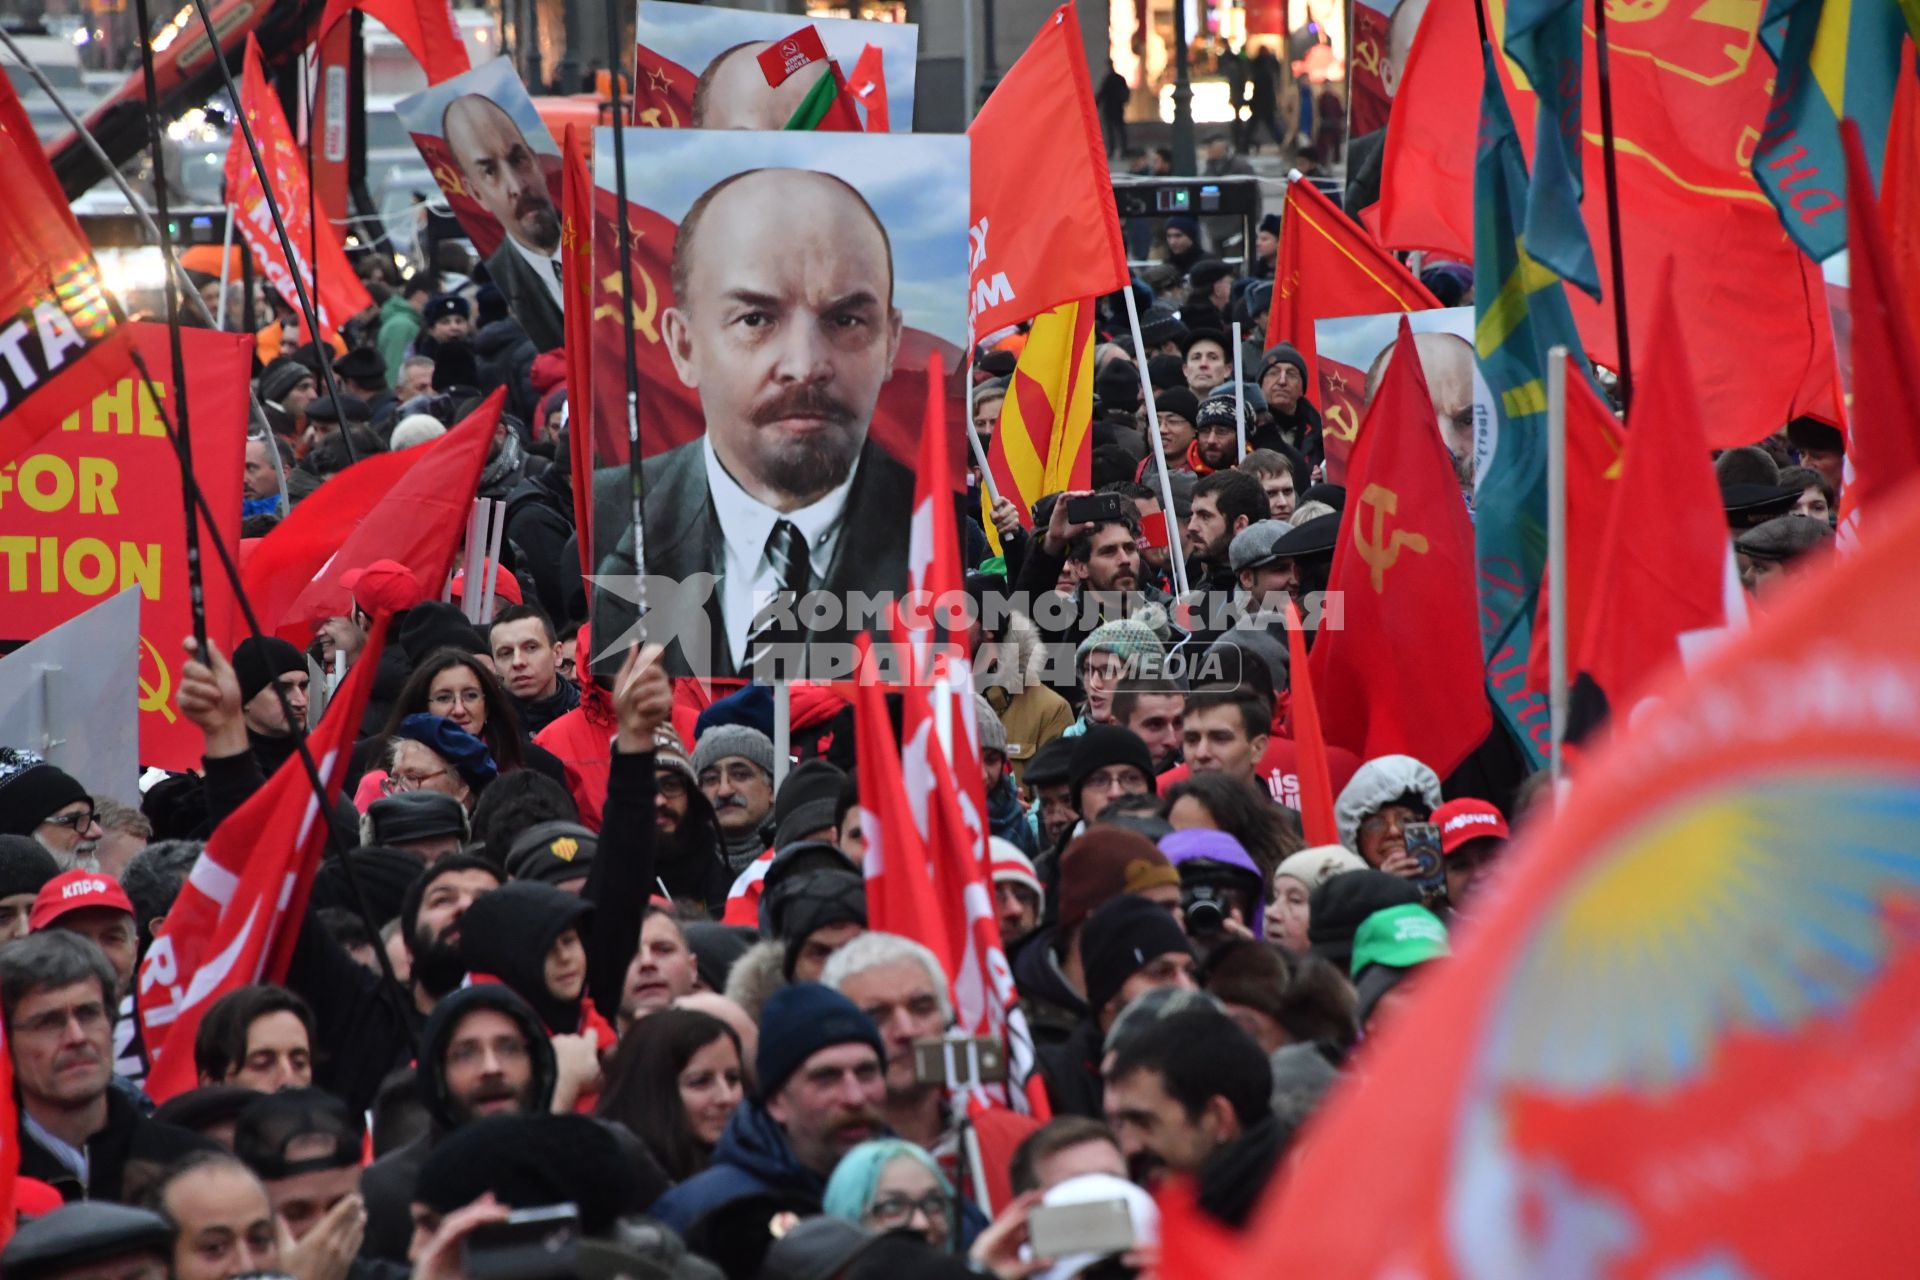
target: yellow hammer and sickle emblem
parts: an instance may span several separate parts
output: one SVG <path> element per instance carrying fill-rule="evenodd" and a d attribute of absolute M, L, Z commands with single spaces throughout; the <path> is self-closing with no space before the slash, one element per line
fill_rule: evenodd
<path fill-rule="evenodd" d="M 659 303 L 657 289 L 650 273 L 636 264 L 635 274 L 644 286 L 645 304 L 634 303 L 634 327 L 651 342 L 659 342 L 660 338 L 655 326 Z M 601 279 L 601 288 L 617 295 L 621 285 L 620 274 L 616 271 Z M 593 319 L 618 316 L 617 307 L 605 304 L 594 309 Z"/>
<path fill-rule="evenodd" d="M 1372 586 L 1377 593 L 1383 591 L 1386 571 L 1396 564 L 1401 547 L 1418 554 L 1427 554 L 1430 545 L 1424 535 L 1394 528 L 1388 536 L 1387 518 L 1397 513 L 1397 494 L 1377 484 L 1369 484 L 1361 495 L 1362 506 L 1372 509 L 1372 529 L 1369 535 L 1365 513 L 1358 514 L 1354 523 L 1353 536 L 1361 558 L 1369 567 Z"/>
<path fill-rule="evenodd" d="M 139 679 L 139 711 L 144 712 L 159 712 L 169 724 L 176 723 L 176 714 L 170 703 L 171 683 L 170 671 L 157 648 L 142 635 L 140 643 L 143 653 L 149 657 L 159 674 L 158 681 L 151 685 L 144 677 Z"/>
<path fill-rule="evenodd" d="M 1357 439 L 1359 425 L 1358 416 L 1352 406 L 1347 404 L 1329 404 L 1324 415 L 1324 435 L 1340 440 L 1351 441 Z"/>
<path fill-rule="evenodd" d="M 457 194 L 467 196 L 471 195 L 464 182 L 463 175 L 457 167 L 442 163 L 433 170 L 433 176 L 436 182 L 448 196 Z"/>

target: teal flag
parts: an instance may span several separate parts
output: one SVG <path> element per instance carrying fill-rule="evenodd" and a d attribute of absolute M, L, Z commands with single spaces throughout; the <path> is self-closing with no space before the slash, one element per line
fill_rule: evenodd
<path fill-rule="evenodd" d="M 1559 274 L 1532 256 L 1523 229 L 1527 205 L 1528 178 L 1523 152 L 1493 62 L 1493 48 L 1483 45 L 1484 85 L 1475 168 L 1476 353 L 1494 403 L 1493 423 L 1483 424 L 1491 443 L 1475 450 L 1482 463 L 1476 481 L 1475 550 L 1484 651 L 1488 662 L 1489 694 L 1501 718 L 1537 768 L 1545 763 L 1551 741 L 1545 695 L 1525 688 L 1532 625 L 1546 558 L 1546 371 L 1548 348 L 1562 344 L 1575 353 L 1582 351 Z"/>
<path fill-rule="evenodd" d="M 1770 0 L 1760 26 L 1760 40 L 1779 68 L 1766 122 L 1751 163 L 1754 175 L 1779 212 L 1787 232 L 1812 259 L 1823 260 L 1845 247 L 1847 231 L 1845 163 L 1837 131 L 1840 118 L 1851 117 L 1859 124 L 1866 157 L 1877 185 L 1882 165 L 1895 88 L 1901 73 L 1914 74 L 1900 62 L 1901 41 L 1908 28 L 1901 9 L 1889 0 Z"/>
<path fill-rule="evenodd" d="M 1582 142 L 1583 0 L 1511 0 L 1506 10 L 1505 51 L 1522 67 L 1536 95 L 1537 109 L 1533 173 L 1526 196 L 1524 234 L 1536 260 L 1552 268 L 1560 276 L 1598 300 L 1601 291 L 1594 256 L 1580 205 L 1583 189 Z"/>

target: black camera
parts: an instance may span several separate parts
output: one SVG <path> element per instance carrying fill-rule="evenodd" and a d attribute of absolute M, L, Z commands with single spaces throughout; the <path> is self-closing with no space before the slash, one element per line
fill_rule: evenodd
<path fill-rule="evenodd" d="M 1182 884 L 1181 902 L 1187 933 L 1196 937 L 1213 935 L 1222 931 L 1233 905 L 1228 889 L 1213 884 Z"/>

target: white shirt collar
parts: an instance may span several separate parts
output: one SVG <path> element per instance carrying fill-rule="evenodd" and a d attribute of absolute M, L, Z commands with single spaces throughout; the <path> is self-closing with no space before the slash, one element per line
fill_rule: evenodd
<path fill-rule="evenodd" d="M 850 490 L 858 471 L 857 458 L 845 481 L 813 503 L 789 512 L 778 512 L 745 491 L 720 462 L 709 437 L 702 440 L 702 453 L 708 486 L 725 544 L 719 568 L 724 625 L 736 668 L 744 662 L 747 637 L 755 611 L 781 588 L 765 552 L 776 522 L 783 519 L 795 524 L 807 542 L 812 580 L 823 581 L 832 562 Z"/>

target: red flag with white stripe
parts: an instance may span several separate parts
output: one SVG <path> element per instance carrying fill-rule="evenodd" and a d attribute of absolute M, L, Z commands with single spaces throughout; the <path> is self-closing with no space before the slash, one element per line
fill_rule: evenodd
<path fill-rule="evenodd" d="M 929 367 L 929 391 L 910 540 L 908 606 L 895 617 L 894 638 L 911 665 L 902 718 L 902 774 L 915 833 L 923 841 L 943 925 L 943 938 L 919 938 L 939 953 L 949 978 L 957 1024 L 970 1035 L 1006 1039 L 1015 1106 L 1046 1115 L 1044 1092 L 1039 1089 L 1031 1037 L 1022 1014 L 1001 939 L 990 878 L 989 831 L 972 676 L 964 648 L 965 626 L 947 626 L 950 643 L 938 645 L 935 623 L 959 622 L 946 611 L 964 598 L 950 467 L 942 369 L 936 357 Z"/>
<path fill-rule="evenodd" d="M 140 968 L 138 1005 L 144 1039 L 153 1057 L 145 1088 L 159 1102 L 197 1086 L 193 1046 L 202 1017 L 216 999 L 244 985 L 283 979 L 328 836 L 327 814 L 336 801 L 384 646 L 389 619 L 378 617 L 364 649 L 308 742 L 327 794 L 316 798 L 299 757 L 290 758 L 247 802 L 221 822 L 209 840 Z"/>
<path fill-rule="evenodd" d="M 861 678 L 856 682 L 855 723 L 861 831 L 866 845 L 862 863 L 871 928 L 917 939 L 945 960 L 955 954 L 929 865 L 926 846 L 913 822 L 899 751 L 888 716 L 883 688 L 873 671 L 870 642 L 864 634 L 858 640 Z"/>

